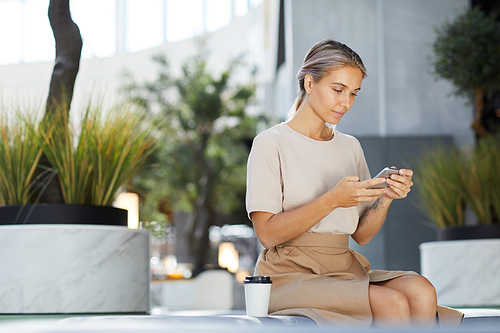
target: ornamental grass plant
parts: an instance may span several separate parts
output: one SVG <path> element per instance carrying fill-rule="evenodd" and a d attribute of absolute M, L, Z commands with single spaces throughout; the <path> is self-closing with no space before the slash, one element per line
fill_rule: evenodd
<path fill-rule="evenodd" d="M 441 147 L 430 151 L 424 155 L 415 168 L 420 200 L 424 211 L 437 227 L 444 228 L 449 226 L 458 227 L 465 226 L 464 213 L 465 206 L 470 208 L 476 216 L 479 224 L 487 225 L 499 223 L 500 211 L 500 143 L 498 138 L 491 137 L 486 139 L 481 139 L 476 146 L 469 151 L 447 150 Z"/>
<path fill-rule="evenodd" d="M 500 215 L 500 144 L 498 139 L 492 138 L 480 140 L 475 148 L 470 152 L 464 156 L 461 171 L 461 178 L 462 194 L 467 204 L 475 214 L 480 224 L 488 225 L 494 223 L 499 223 L 498 218 Z"/>
<path fill-rule="evenodd" d="M 423 211 L 439 228 L 443 228 L 447 226 L 464 226 L 464 208 L 465 202 L 461 192 L 460 184 L 461 168 L 461 157 L 459 152 L 455 149 L 446 149 L 441 147 L 425 154 L 415 168 L 416 184 L 418 184 L 419 193 Z"/>
<path fill-rule="evenodd" d="M 55 112 L 46 116 L 42 125 L 39 131 L 39 144 L 42 148 L 44 154 L 52 167 L 51 171 L 57 174 L 65 204 L 87 204 L 91 187 L 92 161 L 92 152 L 87 141 L 87 128 L 86 124 L 88 115 L 88 110 L 83 118 L 80 135 L 77 135 L 73 125 L 69 121 L 68 111 L 58 108 Z"/>
<path fill-rule="evenodd" d="M 91 162 L 93 170 L 91 177 L 90 203 L 96 205 L 112 205 L 119 190 L 133 178 L 144 165 L 147 158 L 154 150 L 158 141 L 156 126 L 153 122 L 149 122 L 144 114 L 137 112 L 129 105 L 119 105 L 105 113 L 100 106 L 92 110 L 83 130 L 90 149 L 93 153 Z"/>
<path fill-rule="evenodd" d="M 156 124 L 144 115 L 134 111 L 133 107 L 125 103 L 106 108 L 102 104 L 94 105 L 89 102 L 78 125 L 69 122 L 69 111 L 59 107 L 53 112 L 46 115 L 40 124 L 35 117 L 21 116 L 13 120 L 0 116 L 0 199 L 3 204 L 13 205 L 17 204 L 38 203 L 34 193 L 39 192 L 51 177 L 58 177 L 65 204 L 79 204 L 111 206 L 119 193 L 124 187 L 144 165 L 147 158 L 155 149 L 159 138 Z M 50 163 L 51 168 L 39 165 L 42 152 Z M 35 180 L 37 169 L 40 176 Z"/>
<path fill-rule="evenodd" d="M 8 205 L 25 204 L 31 199 L 32 191 L 31 183 L 34 177 L 39 160 L 41 156 L 41 149 L 38 143 L 37 133 L 29 130 L 30 127 L 34 128 L 37 121 L 37 117 L 31 114 L 23 117 L 16 111 L 12 117 L 8 117 L 8 112 L 1 110 L 0 113 L 0 204 Z"/>

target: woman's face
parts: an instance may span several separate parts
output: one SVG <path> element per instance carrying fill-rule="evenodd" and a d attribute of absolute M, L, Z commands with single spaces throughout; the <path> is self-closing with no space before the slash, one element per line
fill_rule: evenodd
<path fill-rule="evenodd" d="M 337 124 L 345 113 L 352 107 L 357 93 L 361 89 L 362 75 L 361 70 L 355 67 L 347 66 L 346 67 L 336 68 L 332 70 L 319 81 L 315 82 L 310 74 L 305 76 L 304 86 L 308 95 L 307 100 L 309 106 L 315 115 L 325 122 L 332 124 Z"/>

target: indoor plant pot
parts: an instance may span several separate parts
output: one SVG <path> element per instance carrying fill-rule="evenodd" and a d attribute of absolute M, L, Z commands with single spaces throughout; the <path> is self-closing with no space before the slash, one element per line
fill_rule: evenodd
<path fill-rule="evenodd" d="M 0 206 L 0 225 L 8 225 L 12 224 L 16 225 L 29 224 L 75 224 L 98 225 L 104 225 L 127 226 L 127 211 L 125 210 L 110 206 L 82 205 L 54 204 L 40 203 L 42 204 L 12 205 Z"/>
<path fill-rule="evenodd" d="M 470 152 L 440 149 L 427 153 L 419 163 L 415 179 L 425 211 L 438 228 L 436 242 L 428 242 L 420 244 L 421 266 L 421 273 L 431 281 L 435 287 L 441 304 L 452 306 L 500 306 L 500 281 L 497 276 L 500 269 L 500 226 L 498 222 L 500 199 L 500 178 L 498 174 L 500 167 L 500 143 L 492 139 L 487 140 L 483 139 Z M 465 206 L 469 206 L 475 216 L 475 225 L 470 225 L 472 221 L 465 221 Z"/>
<path fill-rule="evenodd" d="M 69 313 L 145 313 L 149 311 L 150 255 L 150 232 L 145 230 L 127 229 L 127 211 L 111 206 L 117 194 L 143 164 L 155 143 L 150 126 L 144 123 L 144 119 L 125 108 L 117 107 L 107 113 L 107 118 L 101 117 L 100 109 L 88 109 L 78 131 L 74 131 L 65 118 L 69 112 L 58 112 L 55 118 L 46 118 L 42 126 L 26 118 L 8 123 L 0 116 L 0 201 L 8 205 L 0 206 L 0 293 L 0 314 Z M 38 203 L 34 179 L 42 150 L 54 169 L 45 169 L 40 175 L 57 179 L 61 187 L 65 203 Z"/>

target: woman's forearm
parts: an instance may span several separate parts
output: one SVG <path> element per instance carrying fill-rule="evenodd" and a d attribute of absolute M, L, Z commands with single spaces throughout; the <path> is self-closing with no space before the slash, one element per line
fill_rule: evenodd
<path fill-rule="evenodd" d="M 260 212 L 254 212 L 251 216 L 258 237 L 262 244 L 267 248 L 275 246 L 292 239 L 304 233 L 329 214 L 334 210 L 340 207 L 353 207 L 358 205 L 363 202 L 371 202 L 378 198 L 384 191 L 384 189 L 366 189 L 370 186 L 381 183 L 381 180 L 373 179 L 361 182 L 357 176 L 348 176 L 343 179 L 331 190 L 314 200 L 302 206 L 292 210 L 275 214 Z"/>
<path fill-rule="evenodd" d="M 332 206 L 325 194 L 309 203 L 292 210 L 275 214 L 263 212 L 252 212 L 251 216 L 257 236 L 260 241 L 265 248 L 270 248 L 295 238 L 306 232 L 335 209 L 336 207 Z"/>
<path fill-rule="evenodd" d="M 379 231 L 383 225 L 385 221 L 387 215 L 388 209 L 393 199 L 388 198 L 384 196 L 379 197 L 369 208 L 364 211 L 360 217 L 356 231 L 352 235 L 352 237 L 358 244 L 363 245 L 367 244 Z"/>

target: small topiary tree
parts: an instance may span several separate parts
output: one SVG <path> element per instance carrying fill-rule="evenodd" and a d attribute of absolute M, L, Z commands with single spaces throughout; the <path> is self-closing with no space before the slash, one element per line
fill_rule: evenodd
<path fill-rule="evenodd" d="M 486 15 L 477 7 L 468 10 L 456 17 L 452 22 L 446 20 L 442 26 L 436 28 L 437 36 L 433 44 L 434 53 L 430 58 L 430 62 L 433 73 L 437 78 L 448 80 L 452 83 L 455 89 L 454 94 L 466 98 L 475 108 L 475 114 L 472 126 L 478 137 L 485 137 L 489 135 L 481 121 L 485 98 L 492 99 L 494 95 L 500 93 L 500 22 L 496 21 L 496 15 Z"/>

